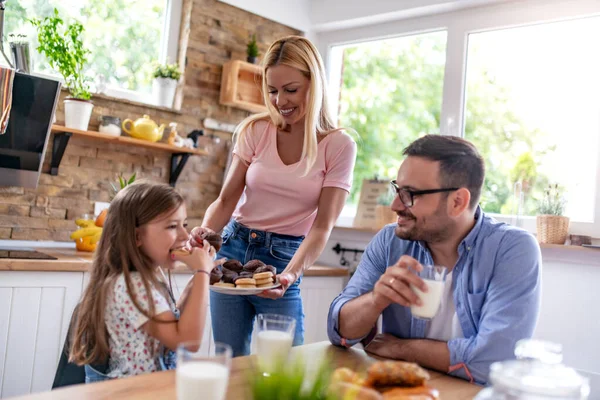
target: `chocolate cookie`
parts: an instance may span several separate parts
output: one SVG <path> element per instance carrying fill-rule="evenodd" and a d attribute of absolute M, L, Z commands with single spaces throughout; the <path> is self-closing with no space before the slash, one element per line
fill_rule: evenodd
<path fill-rule="evenodd" d="M 254 272 L 255 274 L 265 272 L 272 272 L 274 276 L 275 275 L 277 274 L 276 268 L 274 266 L 270 265 L 266 265 L 256 269 Z"/>
<path fill-rule="evenodd" d="M 234 283 L 235 279 L 239 276 L 238 275 L 236 272 L 228 270 L 224 270 L 223 273 L 223 279 L 222 277 L 223 282 L 228 283 Z"/>
<path fill-rule="evenodd" d="M 255 259 L 247 262 L 243 267 L 244 270 L 247 271 L 252 272 L 254 273 L 256 269 L 266 265 L 265 263 L 259 260 Z"/>
<path fill-rule="evenodd" d="M 210 275 L 210 283 L 211 285 L 215 283 L 220 281 L 223 276 L 223 272 L 217 267 L 214 267 L 211 272 Z"/>
<path fill-rule="evenodd" d="M 243 269 L 243 265 L 239 261 L 234 259 L 230 259 L 223 264 L 223 268 L 239 273 L 241 273 Z"/>
<path fill-rule="evenodd" d="M 217 253 L 220 249 L 223 241 L 221 236 L 219 234 L 215 233 L 206 233 L 203 238 L 209 242 L 211 246 L 215 248 L 215 249 Z"/>
<path fill-rule="evenodd" d="M 248 271 L 243 271 L 238 274 L 239 278 L 251 278 L 253 277 L 253 273 Z"/>

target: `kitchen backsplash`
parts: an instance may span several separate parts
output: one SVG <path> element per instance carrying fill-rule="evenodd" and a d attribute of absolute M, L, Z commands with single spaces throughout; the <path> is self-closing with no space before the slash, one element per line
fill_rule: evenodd
<path fill-rule="evenodd" d="M 93 213 L 95 201 L 109 201 L 110 185 L 120 172 L 129 177 L 134 171 L 141 178 L 167 183 L 170 166 L 170 153 L 135 147 L 101 142 L 79 137 L 72 137 L 67 147 L 57 177 L 48 174 L 52 150 L 51 136 L 38 189 L 27 189 L 20 187 L 0 187 L 0 239 L 69 241 L 69 234 L 76 228 L 73 219 L 84 213 Z M 90 129 L 95 130 L 98 125 L 97 116 L 104 115 L 135 119 L 146 113 L 158 123 L 177 122 L 180 135 L 184 136 L 194 129 L 203 129 L 202 120 L 207 117 L 235 124 L 247 116 L 248 112 L 219 105 L 219 96 L 222 64 L 232 59 L 245 59 L 247 39 L 252 33 L 256 33 L 261 55 L 265 52 L 269 44 L 281 36 L 300 33 L 295 30 L 215 0 L 184 0 L 180 44 L 180 60 L 187 60 L 183 80 L 176 99 L 180 111 L 144 105 L 99 95 L 93 98 L 94 106 Z M 230 135 L 205 129 L 205 134 L 215 133 L 224 138 L 217 143 L 208 137 L 199 138 L 199 146 L 207 146 L 210 156 L 191 156 L 175 187 L 185 196 L 190 225 L 199 224 L 208 205 L 216 199 L 221 188 L 230 145 Z M 64 121 L 63 91 L 57 113 L 57 123 Z"/>

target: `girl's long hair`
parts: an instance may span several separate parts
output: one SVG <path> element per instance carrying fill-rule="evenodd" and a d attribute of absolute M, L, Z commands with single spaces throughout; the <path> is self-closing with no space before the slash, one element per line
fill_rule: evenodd
<path fill-rule="evenodd" d="M 175 211 L 183 202 L 182 196 L 169 185 L 138 181 L 121 190 L 111 202 L 104 225 L 101 238 L 93 262 L 90 280 L 79 307 L 70 349 L 70 361 L 80 365 L 106 362 L 110 354 L 108 335 L 105 322 L 105 310 L 109 292 L 113 289 L 116 279 L 123 273 L 128 293 L 135 307 L 148 318 L 153 319 L 155 312 L 151 291 L 152 286 L 161 290 L 165 287 L 159 281 L 156 274 L 156 265 L 141 251 L 136 242 L 136 228 L 143 226 L 160 216 Z M 149 310 L 143 309 L 136 298 L 131 276 L 132 271 L 139 273 L 148 297 Z"/>
<path fill-rule="evenodd" d="M 310 88 L 305 121 L 305 132 L 301 159 L 307 158 L 307 163 L 305 173 L 309 171 L 315 163 L 317 156 L 318 135 L 325 135 L 334 131 L 338 130 L 329 110 L 327 95 L 325 68 L 321 57 L 315 46 L 306 38 L 299 36 L 288 36 L 275 41 L 268 49 L 263 60 L 262 89 L 264 99 L 268 112 L 250 116 L 240 123 L 235 131 L 236 141 L 242 140 L 247 131 L 256 121 L 263 120 L 270 121 L 282 130 L 287 125 L 275 107 L 270 102 L 266 77 L 267 70 L 271 67 L 278 65 L 284 65 L 299 69 L 310 81 Z"/>

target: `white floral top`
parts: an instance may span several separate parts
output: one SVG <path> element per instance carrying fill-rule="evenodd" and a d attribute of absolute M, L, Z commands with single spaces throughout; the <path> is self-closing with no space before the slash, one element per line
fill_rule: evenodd
<path fill-rule="evenodd" d="M 139 328 L 149 320 L 134 305 L 127 291 L 124 275 L 120 275 L 115 282 L 113 290 L 108 293 L 105 314 L 105 322 L 109 336 L 110 358 L 108 377 L 120 377 L 136 375 L 159 370 L 160 366 L 157 357 L 160 343 Z M 138 302 L 142 309 L 149 310 L 148 298 L 139 273 L 132 271 L 131 276 L 134 293 Z M 154 302 L 156 315 L 169 310 L 174 311 L 175 305 L 172 300 L 165 297 L 161 291 L 156 288 L 152 288 L 152 297 Z M 154 345 L 154 351 L 152 351 L 152 345 Z"/>

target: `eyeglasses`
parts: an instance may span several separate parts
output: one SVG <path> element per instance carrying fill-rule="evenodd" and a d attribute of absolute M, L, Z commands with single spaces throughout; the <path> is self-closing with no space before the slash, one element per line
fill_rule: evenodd
<path fill-rule="evenodd" d="M 405 207 L 409 208 L 414 205 L 414 196 L 430 194 L 444 192 L 448 192 L 457 190 L 460 188 L 448 188 L 432 189 L 415 191 L 402 188 L 398 187 L 396 180 L 392 180 L 390 183 L 393 189 L 398 195 L 401 202 Z"/>

